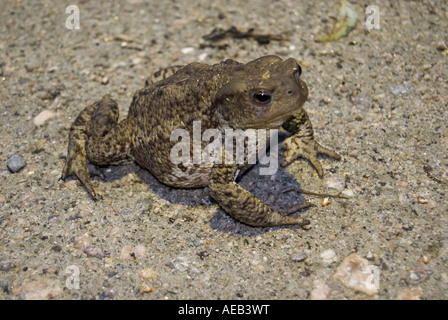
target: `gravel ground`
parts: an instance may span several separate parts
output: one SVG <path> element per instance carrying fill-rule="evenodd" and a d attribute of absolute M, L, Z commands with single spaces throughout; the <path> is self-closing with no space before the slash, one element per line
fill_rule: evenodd
<path fill-rule="evenodd" d="M 74 1 L 80 11 L 80 30 L 65 28 L 67 1 L 0 1 L 0 159 L 0 299 L 430 299 L 448 299 L 447 185 L 448 177 L 447 78 L 448 6 L 446 1 L 375 1 L 380 11 L 380 29 L 368 32 L 364 25 L 365 9 L 372 1 L 359 1 L 353 5 L 361 21 L 346 39 L 318 44 L 314 39 L 329 32 L 338 14 L 338 1 L 209 1 Z M 207 189 L 177 190 L 166 187 L 136 165 L 91 168 L 92 174 L 99 170 L 106 179 L 94 178 L 94 186 L 105 196 L 103 201 L 93 202 L 76 180 L 58 181 L 64 163 L 70 125 L 82 108 L 110 92 L 125 116 L 133 94 L 150 74 L 162 67 L 199 61 L 212 64 L 231 57 L 245 63 L 266 54 L 297 58 L 303 66 L 303 78 L 311 90 L 306 107 L 313 122 L 318 140 L 341 153 L 343 161 L 322 158 L 326 176 L 321 180 L 306 161 L 300 160 L 273 176 L 259 177 L 256 167 L 244 176 L 240 183 L 279 211 L 306 200 L 316 205 L 300 213 L 312 221 L 311 227 L 251 228 L 232 219 L 209 197 Z M 253 27 L 257 33 L 283 36 L 283 40 L 262 44 L 253 39 L 225 39 L 217 44 L 201 39 L 216 27 L 227 29 L 233 25 L 243 32 Z M 321 197 L 299 193 L 297 189 L 346 195 L 349 199 L 333 198 L 323 207 Z M 21 155 L 12 159 L 16 173 L 11 173 L 7 160 L 14 154 Z"/>

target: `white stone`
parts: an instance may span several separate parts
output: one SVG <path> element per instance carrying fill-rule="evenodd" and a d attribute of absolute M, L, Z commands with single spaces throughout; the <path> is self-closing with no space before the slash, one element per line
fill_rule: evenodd
<path fill-rule="evenodd" d="M 181 51 L 183 54 L 189 54 L 193 52 L 194 52 L 195 49 L 192 47 L 184 47 L 186 48 L 182 48 Z"/>
<path fill-rule="evenodd" d="M 325 179 L 324 183 L 327 188 L 330 189 L 337 190 L 339 191 L 344 189 L 345 187 L 345 183 L 344 179 L 334 176 L 326 179 Z"/>
<path fill-rule="evenodd" d="M 370 265 L 367 259 L 362 258 L 356 254 L 351 254 L 343 260 L 343 261 L 338 267 L 333 277 L 337 280 L 341 281 L 347 288 L 362 292 L 370 296 L 378 294 L 379 290 L 379 271 L 378 267 Z"/>
<path fill-rule="evenodd" d="M 318 279 L 313 281 L 313 289 L 310 293 L 309 299 L 312 300 L 326 300 L 328 297 L 331 291 L 330 287 L 329 287 L 325 281 L 321 279 Z"/>
<path fill-rule="evenodd" d="M 36 126 L 38 126 L 42 125 L 48 120 L 54 117 L 55 117 L 56 113 L 50 110 L 44 110 L 36 116 L 33 121 Z"/>
<path fill-rule="evenodd" d="M 330 264 L 337 261 L 338 259 L 337 255 L 335 251 L 331 249 L 330 249 L 323 251 L 320 255 L 324 263 L 329 264 Z"/>

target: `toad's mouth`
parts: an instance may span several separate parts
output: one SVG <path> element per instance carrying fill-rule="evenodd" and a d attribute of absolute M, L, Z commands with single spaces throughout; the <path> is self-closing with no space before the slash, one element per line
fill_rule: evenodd
<path fill-rule="evenodd" d="M 287 113 L 282 114 L 274 118 L 269 118 L 263 121 L 258 121 L 254 123 L 250 123 L 245 126 L 248 129 L 269 129 L 278 128 L 293 115 L 298 112 L 299 108 L 294 108 L 294 109 Z"/>

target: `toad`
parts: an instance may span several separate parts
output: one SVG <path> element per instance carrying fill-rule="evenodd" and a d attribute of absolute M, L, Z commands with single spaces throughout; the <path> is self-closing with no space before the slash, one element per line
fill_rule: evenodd
<path fill-rule="evenodd" d="M 220 63 L 212 65 L 197 63 L 163 69 L 147 80 L 144 88 L 137 91 L 133 97 L 127 117 L 119 122 L 118 104 L 108 95 L 84 109 L 75 120 L 70 130 L 67 159 L 62 174 L 62 179 L 75 175 L 94 199 L 99 198 L 91 183 L 86 160 L 97 165 L 117 164 L 127 160 L 135 161 L 138 165 L 152 173 L 162 183 L 175 188 L 194 188 L 208 186 L 211 195 L 225 211 L 241 222 L 253 226 L 307 225 L 311 222 L 307 218 L 289 216 L 273 210 L 235 181 L 249 165 L 232 161 L 217 161 L 213 163 L 173 162 L 172 150 L 178 141 L 173 141 L 171 136 L 173 131 L 180 128 L 192 133 L 194 121 L 200 121 L 202 133 L 209 128 L 217 129 L 224 133 L 225 129 L 284 129 L 290 133 L 285 142 L 284 160 L 280 165 L 285 166 L 299 158 L 307 159 L 316 170 L 319 176 L 323 177 L 323 169 L 317 155 L 324 155 L 337 160 L 342 159 L 337 153 L 320 145 L 314 138 L 311 122 L 303 106 L 308 96 L 307 86 L 301 79 L 301 67 L 294 58 L 284 60 L 277 56 L 265 56 L 245 64 L 228 59 Z"/>

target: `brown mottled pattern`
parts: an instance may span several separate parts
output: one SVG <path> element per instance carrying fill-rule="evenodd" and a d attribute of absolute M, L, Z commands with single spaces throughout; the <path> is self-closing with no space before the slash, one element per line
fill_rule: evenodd
<path fill-rule="evenodd" d="M 308 159 L 321 175 L 322 167 L 317 158 L 318 153 L 339 159 L 339 155 L 321 146 L 313 138 L 312 126 L 302 106 L 309 94 L 306 85 L 300 78 L 301 68 L 294 59 L 283 60 L 275 56 L 266 56 L 244 64 L 229 60 L 213 65 L 195 63 L 182 67 L 178 66 L 156 73 L 146 81 L 146 86 L 135 93 L 127 118 L 118 123 L 118 108 L 116 103 L 108 96 L 83 110 L 75 121 L 70 132 L 67 161 L 63 171 L 62 178 L 74 175 L 78 177 L 91 195 L 96 199 L 96 193 L 91 184 L 86 165 L 86 157 L 93 163 L 102 165 L 116 163 L 126 159 L 132 159 L 149 171 L 159 180 L 169 186 L 183 188 L 209 186 L 211 194 L 227 212 L 242 222 L 255 226 L 273 226 L 289 224 L 307 225 L 309 220 L 289 217 L 272 210 L 252 194 L 235 183 L 236 176 L 250 166 L 246 163 L 238 165 L 228 164 L 172 164 L 169 153 L 176 142 L 170 142 L 170 136 L 173 130 L 183 128 L 193 136 L 193 121 L 201 121 L 201 134 L 208 128 L 220 129 L 223 135 L 226 128 L 239 129 L 276 129 L 283 126 L 293 134 L 286 141 L 285 165 L 300 157 Z M 254 98 L 255 93 L 268 93 L 272 99 L 266 103 L 261 103 Z M 203 149 L 209 142 L 202 142 Z"/>
<path fill-rule="evenodd" d="M 184 67 L 185 66 L 171 66 L 169 67 L 160 69 L 149 77 L 146 81 L 145 83 L 145 87 L 149 86 L 152 84 L 165 79 L 169 77 L 175 73 L 180 69 Z"/>

